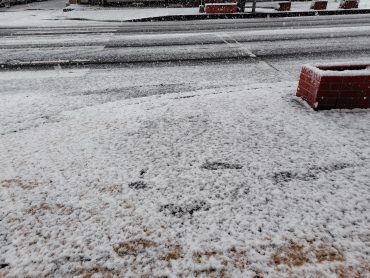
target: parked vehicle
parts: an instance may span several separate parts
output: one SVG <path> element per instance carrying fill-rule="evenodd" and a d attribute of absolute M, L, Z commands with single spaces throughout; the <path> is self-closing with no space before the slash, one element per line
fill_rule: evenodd
<path fill-rule="evenodd" d="M 12 0 L 0 0 L 0 7 L 10 7 L 11 3 Z"/>
<path fill-rule="evenodd" d="M 25 4 L 36 1 L 46 1 L 44 0 L 0 0 L 0 7 L 9 7 L 13 5 L 21 4 Z"/>

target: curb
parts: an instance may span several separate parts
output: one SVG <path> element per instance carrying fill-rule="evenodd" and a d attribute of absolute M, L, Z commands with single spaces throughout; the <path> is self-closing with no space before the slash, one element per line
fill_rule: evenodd
<path fill-rule="evenodd" d="M 30 69 L 34 68 L 43 69 L 48 69 L 64 67 L 68 68 L 69 67 L 99 66 L 110 65 L 121 65 L 125 66 L 129 65 L 152 64 L 169 63 L 180 62 L 178 63 L 184 62 L 183 63 L 196 61 L 200 60 L 197 58 L 191 58 L 187 59 L 165 59 L 158 61 L 150 61 L 152 60 L 144 61 L 116 61 L 82 60 L 74 60 L 52 61 L 24 61 L 26 62 L 8 63 L 0 62 L 0 71 Z M 226 61 L 235 60 L 240 60 L 241 57 L 226 57 L 221 59 L 209 58 L 205 58 L 204 61 L 210 61 L 208 62 L 223 60 L 228 60 Z M 243 59 L 250 59 L 249 57 Z"/>
<path fill-rule="evenodd" d="M 313 11 L 291 12 L 283 12 L 263 13 L 259 12 L 254 14 L 250 13 L 222 14 L 207 14 L 185 15 L 173 15 L 154 17 L 145 18 L 139 19 L 128 20 L 125 22 L 148 22 L 171 21 L 183 21 L 200 20 L 223 19 L 238 19 L 261 18 L 279 18 L 290 17 L 313 16 L 338 15 L 343 15 L 366 14 L 370 14 L 370 9 L 354 9 L 352 10 L 329 10 Z"/>
<path fill-rule="evenodd" d="M 86 59 L 68 60 L 56 60 L 34 61 L 20 61 L 8 63 L 7 61 L 0 62 L 0 72 L 10 70 L 18 70 L 35 68 L 44 69 L 57 68 L 64 67 L 68 68 L 69 67 L 100 66 L 111 65 L 123 66 L 134 65 L 158 64 L 167 63 L 182 63 L 195 62 L 199 61 L 199 57 L 183 58 L 180 57 L 175 59 L 171 58 L 158 60 L 111 60 L 90 60 Z M 202 62 L 236 61 L 247 60 L 255 61 L 262 59 L 268 59 L 271 57 L 287 57 L 296 56 L 298 53 L 291 53 L 289 54 L 277 54 L 257 56 L 255 57 L 239 55 L 235 56 L 228 56 L 216 58 L 214 57 L 206 57 L 202 58 Z M 301 55 L 312 55 L 312 53 L 302 53 Z M 345 50 L 337 52 L 342 53 L 348 52 Z M 354 52 L 361 52 L 364 50 L 356 50 Z"/>
<path fill-rule="evenodd" d="M 0 62 L 0 71 L 2 70 L 11 69 L 32 68 L 37 67 L 42 68 L 46 68 L 60 66 L 74 66 L 83 65 L 96 64 L 99 62 L 87 60 L 58 60 L 52 61 L 48 60 L 50 61 L 28 61 L 5 63 L 7 62 Z"/>

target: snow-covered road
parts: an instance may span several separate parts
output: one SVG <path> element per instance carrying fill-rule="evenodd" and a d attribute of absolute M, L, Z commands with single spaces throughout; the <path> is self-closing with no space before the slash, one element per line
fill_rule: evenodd
<path fill-rule="evenodd" d="M 100 64 L 107 64 L 159 62 L 194 61 L 260 58 L 269 59 L 284 56 L 310 56 L 315 58 L 341 55 L 370 56 L 370 19 L 365 16 L 345 15 L 347 16 L 328 16 L 315 19 L 308 17 L 303 17 L 299 19 L 273 19 L 267 20 L 261 19 L 249 20 L 192 22 L 187 24 L 173 23 L 128 23 L 107 27 L 50 28 L 30 29 L 1 29 L 3 43 L 0 47 L 0 65 L 14 64 L 34 62 L 77 61 L 71 63 Z"/>

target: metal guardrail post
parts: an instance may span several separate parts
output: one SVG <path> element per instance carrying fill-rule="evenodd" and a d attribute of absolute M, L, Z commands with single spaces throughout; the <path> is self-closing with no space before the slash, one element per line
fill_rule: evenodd
<path fill-rule="evenodd" d="M 253 0 L 252 9 L 252 13 L 256 13 L 256 1 L 258 0 Z"/>

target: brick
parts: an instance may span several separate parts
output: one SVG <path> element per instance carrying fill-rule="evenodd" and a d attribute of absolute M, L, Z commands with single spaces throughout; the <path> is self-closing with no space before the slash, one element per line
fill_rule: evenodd
<path fill-rule="evenodd" d="M 326 10 L 328 1 L 317 1 L 313 0 L 311 4 L 311 5 L 310 9 L 317 10 Z"/>
<path fill-rule="evenodd" d="M 324 66 L 319 68 L 323 71 L 318 71 L 311 68 L 303 66 L 301 72 L 296 95 L 304 100 L 312 107 L 317 110 L 323 109 L 340 108 L 352 109 L 353 108 L 370 108 L 370 71 L 368 75 L 364 75 L 364 72 L 358 73 L 358 70 L 366 69 L 367 65 L 341 65 L 339 66 Z M 349 76 L 347 71 L 345 75 L 341 73 L 345 70 L 353 70 L 353 75 L 351 71 Z M 330 69 L 330 74 L 326 74 L 324 73 Z M 337 70 L 338 75 L 334 75 Z"/>
<path fill-rule="evenodd" d="M 280 11 L 290 11 L 291 9 L 291 2 L 280 2 L 277 4 L 277 8 L 276 6 L 275 10 Z"/>
<path fill-rule="evenodd" d="M 360 98 L 359 94 L 352 93 L 348 92 L 349 93 L 340 92 L 342 93 L 338 94 L 338 101 L 341 101 L 346 102 L 356 100 L 356 101 Z"/>
<path fill-rule="evenodd" d="M 210 4 L 206 4 L 204 9 L 205 13 L 236 13 L 237 11 L 237 4 L 235 3 L 214 3 Z"/>
<path fill-rule="evenodd" d="M 370 82 L 370 76 L 345 76 L 343 77 L 342 78 L 343 82 Z"/>
<path fill-rule="evenodd" d="M 319 86 L 319 90 L 327 91 L 331 90 L 331 83 L 329 82 L 321 82 Z"/>
<path fill-rule="evenodd" d="M 356 0 L 342 0 L 339 6 L 339 8 L 344 9 L 354 9 L 358 8 L 358 1 Z"/>
<path fill-rule="evenodd" d="M 338 75 L 339 76 L 322 76 L 321 81 L 324 82 L 338 83 L 342 83 L 342 81 L 343 77 Z"/>
<path fill-rule="evenodd" d="M 364 91 L 370 91 L 370 82 L 358 82 L 355 86 L 355 87 L 360 89 Z"/>
<path fill-rule="evenodd" d="M 333 82 L 329 83 L 331 84 L 331 90 L 336 91 L 344 90 L 342 89 L 345 88 L 345 85 L 341 82 Z"/>
<path fill-rule="evenodd" d="M 302 72 L 301 72 L 300 76 L 300 80 L 307 81 L 308 81 L 308 77 L 309 78 L 306 73 Z"/>
<path fill-rule="evenodd" d="M 331 96 L 321 96 L 317 98 L 317 99 L 320 104 L 324 104 L 327 105 L 329 104 L 335 106 L 335 105 L 337 102 L 338 96 L 335 94 Z"/>
<path fill-rule="evenodd" d="M 311 83 L 303 80 L 300 82 L 300 86 L 301 88 L 306 90 L 310 92 L 314 91 L 315 87 L 314 88 L 314 83 Z"/>
<path fill-rule="evenodd" d="M 318 90 L 317 94 L 317 98 L 326 97 L 324 98 L 329 97 L 327 98 L 333 97 L 337 97 L 338 93 L 337 91 L 326 91 Z"/>

